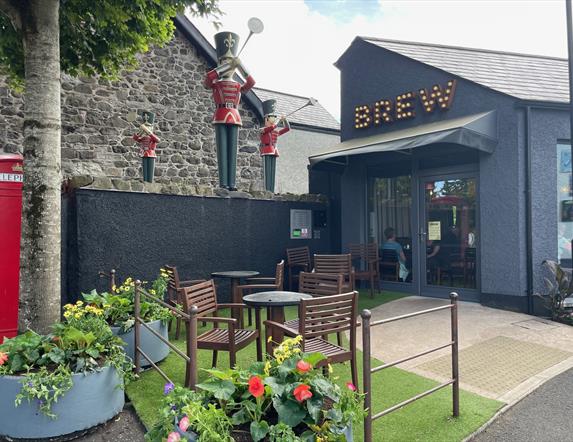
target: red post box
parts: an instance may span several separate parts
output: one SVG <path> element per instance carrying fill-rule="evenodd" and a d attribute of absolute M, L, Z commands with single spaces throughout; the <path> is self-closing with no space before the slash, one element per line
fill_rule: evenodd
<path fill-rule="evenodd" d="M 18 322 L 18 310 L 19 288 L 21 222 L 23 171 L 23 157 L 18 154 L 0 154 L 0 344 L 4 337 L 12 337 L 17 334 Z"/>

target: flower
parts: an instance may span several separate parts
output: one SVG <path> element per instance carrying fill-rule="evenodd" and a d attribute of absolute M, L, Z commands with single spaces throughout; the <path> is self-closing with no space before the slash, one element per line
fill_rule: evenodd
<path fill-rule="evenodd" d="M 356 391 L 357 389 L 355 385 L 351 382 L 350 381 L 346 383 L 346 387 L 350 390 L 352 391 Z"/>
<path fill-rule="evenodd" d="M 313 395 L 311 391 L 310 393 L 310 386 L 308 385 L 302 384 L 295 388 L 296 389 L 292 392 L 296 400 L 300 403 L 304 402 L 305 400 L 310 399 Z"/>
<path fill-rule="evenodd" d="M 185 416 L 179 421 L 178 426 L 181 431 L 186 432 L 190 425 L 189 418 L 186 416 Z"/>
<path fill-rule="evenodd" d="M 303 360 L 299 360 L 296 366 L 298 372 L 302 374 L 309 372 L 312 368 L 312 365 L 309 363 Z"/>
<path fill-rule="evenodd" d="M 267 361 L 265 364 L 264 368 L 264 372 L 266 376 L 270 376 L 270 371 L 272 366 L 270 361 Z"/>
<path fill-rule="evenodd" d="M 256 399 L 264 394 L 264 386 L 262 381 L 260 377 L 256 376 L 252 376 L 249 380 L 248 384 L 249 386 L 249 391 Z"/>
<path fill-rule="evenodd" d="M 177 442 L 181 440 L 181 437 L 179 433 L 175 432 L 170 432 L 167 438 L 167 442 Z"/>
<path fill-rule="evenodd" d="M 173 383 L 169 382 L 164 385 L 164 395 L 166 395 L 170 393 L 174 388 L 175 387 Z"/>
<path fill-rule="evenodd" d="M 335 371 L 334 370 L 331 364 L 328 364 L 328 373 L 331 374 Z"/>
<path fill-rule="evenodd" d="M 4 365 L 4 363 L 6 363 L 8 359 L 8 354 L 3 352 L 0 352 L 0 366 Z"/>

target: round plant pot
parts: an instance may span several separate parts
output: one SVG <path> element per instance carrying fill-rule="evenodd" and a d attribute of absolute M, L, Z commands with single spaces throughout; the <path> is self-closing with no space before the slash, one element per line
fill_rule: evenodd
<path fill-rule="evenodd" d="M 170 349 L 168 345 L 163 342 L 147 329 L 143 325 L 140 329 L 140 346 L 143 352 L 149 356 L 154 364 L 161 361 L 167 357 Z M 135 361 L 134 328 L 126 332 L 122 332 L 121 327 L 111 327 L 113 333 L 121 338 L 126 343 L 125 352 L 131 359 Z M 165 339 L 168 340 L 168 329 L 167 324 L 160 320 L 145 323 Z M 151 365 L 145 357 L 141 356 L 141 365 L 144 367 Z"/>
<path fill-rule="evenodd" d="M 22 376 L 0 376 L 0 436 L 15 438 L 35 439 L 61 436 L 90 428 L 110 420 L 122 410 L 124 405 L 124 390 L 118 387 L 122 381 L 114 368 L 105 366 L 102 371 L 86 374 L 73 374 L 73 387 L 57 400 L 53 405 L 51 410 L 57 416 L 54 420 L 40 412 L 36 402 L 24 400 L 17 408 L 14 402 L 16 395 L 20 392 Z"/>

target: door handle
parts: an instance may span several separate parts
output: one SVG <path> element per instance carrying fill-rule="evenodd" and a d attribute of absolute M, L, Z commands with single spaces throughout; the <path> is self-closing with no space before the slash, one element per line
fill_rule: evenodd
<path fill-rule="evenodd" d="M 421 230 L 418 234 L 420 242 L 424 242 L 425 241 L 425 237 L 427 234 L 427 232 L 422 231 Z"/>

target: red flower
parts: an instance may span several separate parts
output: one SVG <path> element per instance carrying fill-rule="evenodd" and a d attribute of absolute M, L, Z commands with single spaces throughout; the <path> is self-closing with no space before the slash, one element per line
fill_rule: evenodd
<path fill-rule="evenodd" d="M 308 385 L 302 384 L 295 388 L 296 389 L 292 392 L 296 400 L 300 403 L 304 402 L 305 400 L 310 399 L 313 395 L 310 391 L 310 386 Z"/>
<path fill-rule="evenodd" d="M 260 377 L 256 376 L 252 376 L 249 380 L 248 385 L 249 383 L 249 391 L 256 399 L 264 394 L 264 386 L 262 381 Z"/>
<path fill-rule="evenodd" d="M 297 363 L 296 367 L 298 372 L 302 374 L 306 373 L 312 369 L 312 365 L 310 363 L 303 361 L 305 360 L 301 360 Z"/>
<path fill-rule="evenodd" d="M 357 389 L 355 385 L 351 382 L 347 382 L 346 385 L 347 388 L 352 391 L 356 391 Z"/>
<path fill-rule="evenodd" d="M 8 358 L 8 354 L 6 353 L 0 352 L 0 366 L 2 366 L 6 361 L 7 363 Z"/>

